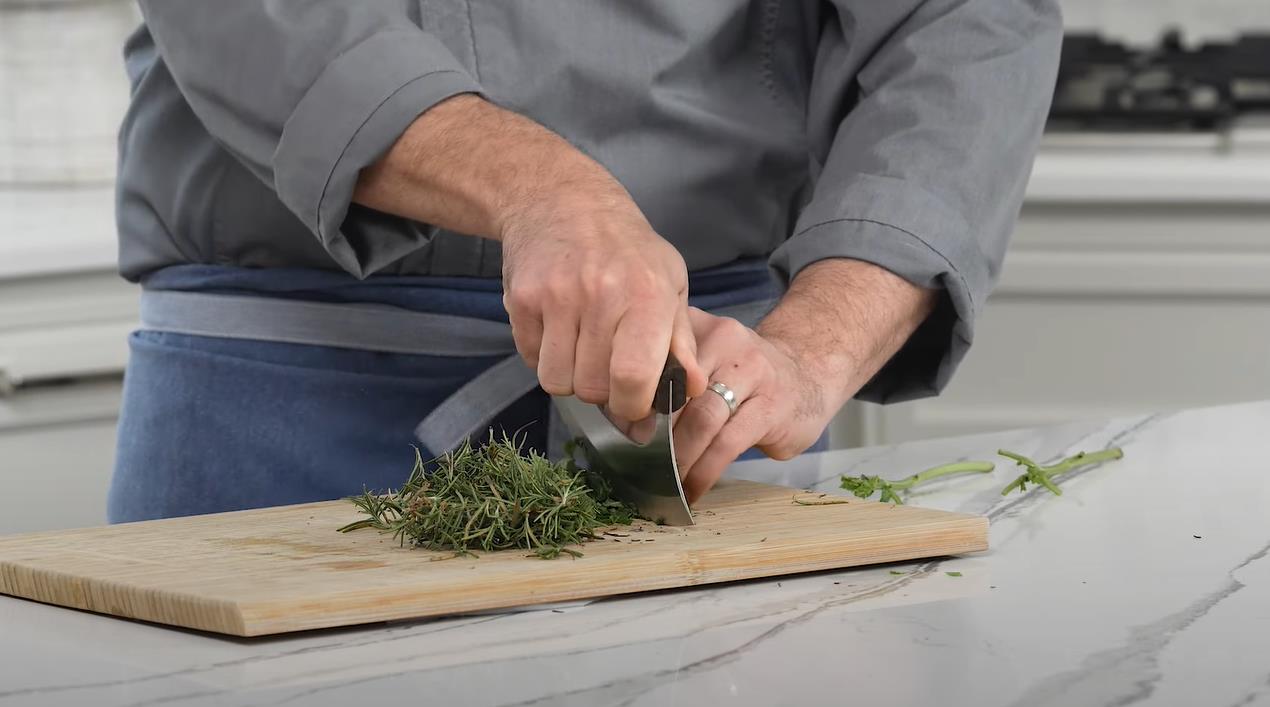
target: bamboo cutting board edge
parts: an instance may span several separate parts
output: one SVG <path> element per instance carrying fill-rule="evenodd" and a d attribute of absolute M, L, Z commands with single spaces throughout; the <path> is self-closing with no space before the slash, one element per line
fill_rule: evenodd
<path fill-rule="evenodd" d="M 987 550 L 986 529 L 976 531 L 959 523 L 950 528 L 931 527 L 931 533 L 958 529 L 963 532 L 921 551 L 894 551 L 855 556 L 847 565 L 831 557 L 817 562 L 806 561 L 767 565 L 763 571 L 729 571 L 726 566 L 697 570 L 696 576 L 664 576 L 659 580 L 598 586 L 594 583 L 532 594 L 522 600 L 487 597 L 469 587 L 460 600 L 448 603 L 424 602 L 417 590 L 403 589 L 395 596 L 369 590 L 315 596 L 306 602 L 280 601 L 239 602 L 186 593 L 167 593 L 122 582 L 94 582 L 89 591 L 63 592 L 55 591 L 59 579 L 81 590 L 82 580 L 70 574 L 0 562 L 0 592 L 40 602 L 145 621 L 157 621 L 195 629 L 248 637 L 405 619 L 423 619 L 472 612 L 594 598 L 598 594 L 613 596 L 820 571 Z M 702 554 L 713 560 L 726 555 L 726 551 L 713 550 L 702 553 L 690 551 L 678 553 L 687 556 Z M 641 564 L 662 565 L 663 563 L 632 563 L 625 568 L 637 576 Z M 296 625 L 297 612 L 311 617 L 300 626 Z M 693 557 L 687 564 L 703 565 L 702 557 Z M 151 602 L 150 606 L 138 610 L 138 601 Z M 169 617 L 165 620 L 156 619 L 157 612 Z M 332 612 L 331 603 L 344 607 Z M 24 586 L 33 589 L 13 591 Z"/>
<path fill-rule="evenodd" d="M 11 562 L 0 561 L 0 593 L 45 604 L 119 617 L 243 637 L 266 634 L 252 633 L 245 621 L 243 607 L 234 601 L 181 593 L 165 593 L 152 588 L 135 586 L 130 583 L 95 579 L 90 581 L 74 574 L 41 568 L 30 568 Z M 59 579 L 69 586 L 64 589 L 58 589 Z"/>
<path fill-rule="evenodd" d="M 819 562 L 799 562 L 786 565 L 768 565 L 764 571 L 729 573 L 724 567 L 701 571 L 694 576 L 663 576 L 660 580 L 606 585 L 591 583 L 571 591 L 565 588 L 533 594 L 531 600 L 482 600 L 480 592 L 469 589 L 461 600 L 446 604 L 421 605 L 418 593 L 402 589 L 400 598 L 378 595 L 379 603 L 393 602 L 394 606 L 378 611 L 351 605 L 346 610 L 356 621 L 340 618 L 340 613 L 329 612 L 329 603 L 323 610 L 326 620 L 310 622 L 302 628 L 293 628 L 295 604 L 286 602 L 260 602 L 241 606 L 241 625 L 251 627 L 250 633 L 238 634 L 247 637 L 285 633 L 294 631 L 409 619 L 427 619 L 475 612 L 636 594 L 654 591 L 701 586 L 920 559 L 932 557 L 957 555 L 988 550 L 986 530 L 987 520 L 983 519 L 981 532 L 970 528 L 944 528 L 965 532 L 965 539 L 928 545 L 921 551 L 880 552 L 869 556 L 858 555 L 848 562 L 827 559 Z M 314 604 L 350 599 L 358 592 L 315 599 Z M 624 568 L 636 575 L 640 567 L 633 563 Z M 710 557 L 722 555 L 720 551 L 703 551 Z M 656 566 L 665 563 L 647 563 Z M 691 564 L 701 564 L 699 559 Z"/>
<path fill-rule="evenodd" d="M 333 529 L 357 516 L 350 504 L 338 501 L 0 538 L 0 592 L 52 604 L 239 636 L 252 636 L 393 620 L 414 619 L 891 562 L 987 550 L 987 518 L 851 499 L 847 504 L 796 507 L 789 501 L 793 489 L 731 480 L 708 496 L 696 527 L 678 528 L 643 525 L 645 532 L 628 534 L 624 541 L 586 543 L 582 559 L 530 560 L 519 550 L 428 563 L 428 551 L 399 547 L 388 538 L 368 530 L 341 536 Z"/>

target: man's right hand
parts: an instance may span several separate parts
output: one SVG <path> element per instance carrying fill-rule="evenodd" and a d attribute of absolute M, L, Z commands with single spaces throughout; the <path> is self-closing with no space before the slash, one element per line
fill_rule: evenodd
<path fill-rule="evenodd" d="M 694 339 L 687 312 L 687 270 L 677 250 L 654 232 L 627 194 L 613 190 L 606 194 L 560 194 L 536 204 L 508 224 L 503 236 L 505 306 L 510 316 L 518 351 L 537 371 L 541 386 L 552 395 L 576 394 L 583 401 L 606 405 L 615 416 L 636 421 L 648 415 L 668 352 L 673 352 L 689 373 L 688 388 L 699 393 L 705 389 L 704 375 L 697 365 Z"/>
<path fill-rule="evenodd" d="M 499 239 L 503 244 L 504 299 L 519 354 L 536 370 L 543 389 L 554 395 L 574 394 L 590 403 L 605 404 L 614 415 L 634 421 L 650 413 L 658 379 L 669 353 L 673 353 L 686 370 L 688 396 L 704 393 L 706 376 L 697 364 L 693 332 L 687 316 L 687 268 L 677 250 L 654 231 L 628 193 L 603 167 L 540 125 L 469 94 L 443 101 L 418 118 L 379 162 L 363 171 L 354 199 L 367 206 L 463 233 Z"/>

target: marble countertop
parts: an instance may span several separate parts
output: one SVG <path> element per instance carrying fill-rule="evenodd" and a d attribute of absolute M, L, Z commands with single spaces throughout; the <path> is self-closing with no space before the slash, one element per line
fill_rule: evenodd
<path fill-rule="evenodd" d="M 1152 416 L 811 455 L 789 463 L 748 462 L 734 465 L 735 476 L 832 489 L 841 471 L 899 476 L 950 460 L 990 458 L 999 446 L 1047 460 L 1113 445 L 1124 447 L 1126 459 L 1065 476 L 1060 499 L 1041 489 L 1003 499 L 997 492 L 1016 472 L 1002 464 L 994 475 L 942 481 L 910 498 L 910 503 L 987 515 L 991 520 L 991 551 L 975 555 L 667 592 L 525 611 L 366 627 L 262 640 L 237 640 L 135 623 L 0 597 L 0 705 L 349 705 L 397 703 L 452 705 L 916 705 L 1270 705 L 1270 418 L 1270 401 Z"/>

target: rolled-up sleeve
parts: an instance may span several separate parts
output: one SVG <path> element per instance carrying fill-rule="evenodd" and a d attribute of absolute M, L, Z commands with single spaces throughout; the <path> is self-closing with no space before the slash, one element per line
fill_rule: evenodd
<path fill-rule="evenodd" d="M 801 212 L 791 237 L 772 256 L 772 266 L 787 279 L 822 258 L 852 258 L 880 265 L 915 284 L 940 291 L 940 304 L 904 347 L 858 395 L 863 399 L 888 403 L 937 393 L 944 387 L 972 342 L 974 321 L 995 282 L 1018 211 L 1052 95 L 1062 31 L 1061 17 L 1054 0 L 916 0 L 888 3 L 838 1 L 835 16 L 823 24 L 808 100 L 812 156 L 818 176 L 811 200 Z"/>
<path fill-rule="evenodd" d="M 437 38 L 422 30 L 418 22 L 419 4 L 400 0 L 364 0 L 354 3 L 287 0 L 218 3 L 202 0 L 142 0 L 143 15 L 162 58 L 187 102 L 213 138 L 277 193 L 279 198 L 315 235 L 340 266 L 359 278 L 423 245 L 429 231 L 417 224 L 402 225 L 396 217 L 349 207 L 360 171 L 385 153 L 415 118 L 437 103 L 455 94 L 480 91 L 477 81 Z"/>

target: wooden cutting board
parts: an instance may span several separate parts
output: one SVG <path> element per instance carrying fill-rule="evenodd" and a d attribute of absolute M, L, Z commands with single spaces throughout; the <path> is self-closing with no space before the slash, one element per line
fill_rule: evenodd
<path fill-rule="evenodd" d="M 808 506 L 792 504 L 793 489 L 744 481 L 723 481 L 701 502 L 695 527 L 679 528 L 644 523 L 582 546 L 584 557 L 542 560 L 520 551 L 503 551 L 472 558 L 401 547 L 390 537 L 369 529 L 341 535 L 335 529 L 359 517 L 349 502 L 337 501 L 91 528 L 0 537 L 0 593 L 96 612 L 240 636 L 252 636 L 580 599 L 986 550 L 986 518 L 854 499 L 844 504 Z"/>

